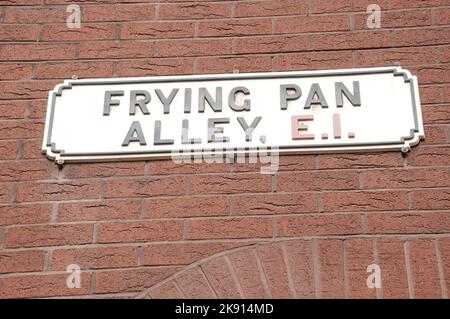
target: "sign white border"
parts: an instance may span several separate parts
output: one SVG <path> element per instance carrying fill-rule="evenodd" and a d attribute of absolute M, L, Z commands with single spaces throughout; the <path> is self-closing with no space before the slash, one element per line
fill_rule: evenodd
<path fill-rule="evenodd" d="M 65 80 L 63 84 L 58 84 L 49 94 L 42 152 L 49 158 L 60 164 L 67 162 L 91 162 L 140 159 L 150 159 L 171 158 L 171 152 L 159 152 L 139 151 L 115 153 L 111 152 L 94 153 L 70 153 L 58 148 L 52 138 L 52 130 L 56 98 L 62 95 L 65 90 L 70 89 L 74 86 L 87 85 L 97 85 L 172 82 L 191 81 L 257 79 L 286 78 L 313 77 L 321 77 L 341 75 L 364 75 L 386 73 L 403 77 L 405 83 L 409 84 L 411 92 L 411 101 L 415 127 L 411 127 L 409 136 L 401 137 L 399 141 L 394 143 L 358 144 L 341 144 L 334 146 L 309 145 L 294 147 L 287 147 L 279 146 L 277 151 L 281 154 L 302 153 L 332 153 L 378 151 L 400 150 L 406 153 L 424 137 L 422 116 L 417 77 L 412 75 L 409 71 L 400 67 L 381 67 L 375 68 L 347 69 L 322 71 L 280 72 L 225 74 L 154 77 L 115 78 L 103 79 L 73 79 Z M 245 148 L 240 149 L 230 148 L 224 149 L 223 154 L 244 154 L 258 153 L 257 149 Z M 194 150 L 189 152 L 184 151 L 182 156 L 190 156 L 199 154 Z M 208 155 L 212 153 L 207 150 L 202 150 L 201 154 Z"/>

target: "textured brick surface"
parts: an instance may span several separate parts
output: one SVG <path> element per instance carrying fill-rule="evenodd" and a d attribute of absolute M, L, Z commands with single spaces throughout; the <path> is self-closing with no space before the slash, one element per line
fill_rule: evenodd
<path fill-rule="evenodd" d="M 345 247 L 346 265 L 347 280 L 346 295 L 350 298 L 376 298 L 376 289 L 368 289 L 366 282 L 368 275 L 366 270 L 368 265 L 375 264 L 375 259 L 372 240 L 362 239 L 350 239 L 344 243 Z"/>
<path fill-rule="evenodd" d="M 82 29 L 68 29 L 66 25 L 68 0 L 0 0 L 0 298 L 23 297 L 69 297 L 230 298 L 448 298 L 450 287 L 450 2 L 446 0 L 377 0 L 381 10 L 381 29 L 367 29 L 367 6 L 375 2 L 368 0 L 247 0 L 243 1 L 173 0 L 81 1 Z M 261 163 L 177 164 L 169 160 L 69 164 L 59 167 L 46 159 L 41 150 L 49 89 L 74 75 L 82 79 L 196 74 L 295 71 L 390 66 L 399 64 L 418 76 L 426 139 L 408 153 L 386 152 L 280 156 L 279 173 L 272 175 L 260 174 Z M 82 270 L 82 289 L 68 289 L 66 268 L 69 264 L 79 264 Z M 382 284 L 380 289 L 367 289 L 367 265 L 380 264 Z"/>
<path fill-rule="evenodd" d="M 380 267 L 383 271 L 381 273 L 383 297 L 386 298 L 407 298 L 412 297 L 409 288 L 407 264 L 408 262 L 405 255 L 405 241 L 389 239 L 382 239 L 377 242 L 377 253 Z"/>
<path fill-rule="evenodd" d="M 408 243 L 409 255 L 410 259 L 412 276 L 414 297 L 419 298 L 441 298 L 442 296 L 436 252 L 434 240 L 424 239 L 416 239 L 418 240 L 413 240 Z"/>
<path fill-rule="evenodd" d="M 52 270 L 65 270 L 66 266 L 72 264 L 77 264 L 83 269 L 96 269 L 109 268 L 130 267 L 137 266 L 138 262 L 138 251 L 137 247 L 112 247 L 102 248 L 67 249 L 55 250 L 52 254 L 51 266 Z"/>

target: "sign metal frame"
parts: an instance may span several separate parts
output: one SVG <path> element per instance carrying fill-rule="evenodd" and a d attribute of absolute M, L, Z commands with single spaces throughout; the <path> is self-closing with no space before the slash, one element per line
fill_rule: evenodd
<path fill-rule="evenodd" d="M 171 152 L 134 151 L 125 152 L 71 153 L 59 148 L 52 138 L 52 131 L 54 119 L 54 112 L 57 98 L 62 96 L 63 92 L 71 89 L 75 86 L 96 85 L 109 85 L 155 83 L 186 82 L 205 81 L 211 80 L 282 79 L 296 78 L 358 75 L 365 75 L 385 73 L 391 74 L 395 77 L 403 77 L 404 82 L 409 84 L 411 95 L 411 103 L 415 127 L 411 127 L 409 136 L 402 136 L 397 142 L 377 143 L 342 143 L 334 145 L 327 145 L 317 144 L 297 146 L 277 146 L 279 154 L 308 154 L 380 151 L 398 151 L 407 152 L 424 138 L 424 133 L 417 77 L 412 75 L 409 71 L 398 66 L 392 67 L 386 67 L 351 69 L 343 69 L 323 71 L 268 72 L 262 73 L 244 73 L 176 76 L 140 77 L 100 79 L 69 79 L 58 85 L 49 94 L 46 119 L 42 149 L 42 153 L 59 164 L 66 162 L 91 162 L 124 160 L 155 159 L 170 158 Z M 245 147 L 241 148 L 224 148 L 223 154 L 250 154 L 259 151 L 256 149 Z M 183 156 L 191 156 L 199 153 L 194 149 L 189 152 L 183 151 Z M 201 150 L 202 154 L 210 155 L 212 150 Z"/>

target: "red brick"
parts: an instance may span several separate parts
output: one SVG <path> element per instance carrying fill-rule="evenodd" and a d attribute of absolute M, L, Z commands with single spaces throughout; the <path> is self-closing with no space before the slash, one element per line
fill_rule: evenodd
<path fill-rule="evenodd" d="M 155 44 L 155 57 L 173 57 L 194 56 L 217 55 L 226 55 L 231 53 L 231 40 L 225 39 L 214 39 L 210 40 L 200 39 L 202 40 L 192 39 L 186 40 L 176 40 L 160 41 Z"/>
<path fill-rule="evenodd" d="M 302 213 L 315 212 L 318 210 L 317 196 L 314 194 L 275 194 L 271 195 L 255 195 L 232 197 L 233 207 L 233 215 L 247 215 L 280 214 Z"/>
<path fill-rule="evenodd" d="M 422 103 L 427 104 L 438 104 L 444 102 L 441 95 L 441 88 L 437 86 L 431 86 L 423 87 L 425 86 L 420 86 L 420 98 Z"/>
<path fill-rule="evenodd" d="M 281 71 L 299 71 L 331 69 L 348 68 L 352 68 L 352 53 L 347 51 L 332 51 L 328 52 L 317 52 L 282 55 L 276 56 L 276 70 Z"/>
<path fill-rule="evenodd" d="M 408 27 L 431 26 L 432 21 L 431 18 L 431 11 L 419 10 L 415 10 L 411 11 L 406 11 L 384 12 L 381 13 L 381 28 L 401 28 Z M 354 16 L 355 25 L 355 29 L 360 30 L 368 29 L 367 25 L 368 13 L 364 13 L 362 14 L 358 14 Z"/>
<path fill-rule="evenodd" d="M 393 212 L 391 213 L 384 213 L 370 214 L 367 216 L 368 230 L 369 233 L 399 234 L 414 233 L 448 233 L 450 230 L 450 216 L 449 212 L 428 212 L 424 213 L 416 212 Z"/>
<path fill-rule="evenodd" d="M 224 257 L 216 257 L 206 261 L 201 264 L 201 268 L 213 290 L 214 290 L 218 297 L 224 299 L 235 299 L 243 297 L 240 292 L 238 286 L 238 282 L 234 278 L 231 268 Z"/>
<path fill-rule="evenodd" d="M 323 240 L 319 242 L 319 258 L 320 268 L 321 290 L 321 298 L 329 299 L 333 298 L 344 299 L 344 288 L 343 249 L 343 241 L 337 240 Z"/>
<path fill-rule="evenodd" d="M 141 5 L 114 5 L 113 7 L 109 6 L 84 6 L 82 9 L 82 18 L 83 22 L 98 22 L 107 21 L 111 22 L 124 21 L 128 21 L 151 20 L 155 18 L 155 4 L 143 4 Z"/>
<path fill-rule="evenodd" d="M 257 248 L 258 255 L 267 280 L 268 286 L 271 292 L 271 297 L 277 299 L 294 298 L 295 294 L 289 281 L 289 276 L 287 267 L 284 258 L 282 247 L 278 244 L 267 244 L 265 245 L 259 245 Z"/>
<path fill-rule="evenodd" d="M 173 281 L 169 281 L 159 286 L 153 288 L 149 291 L 149 295 L 151 298 L 158 299 L 179 299 L 183 298 L 183 297 L 176 286 L 175 285 Z"/>
<path fill-rule="evenodd" d="M 45 119 L 46 117 L 47 107 L 48 101 L 46 100 L 33 99 L 31 102 L 31 106 L 30 108 L 28 117 L 31 119 Z M 41 146 L 42 144 L 42 138 L 40 138 L 41 142 Z"/>
<path fill-rule="evenodd" d="M 429 45 L 450 44 L 450 28 L 422 28 L 424 29 L 404 30 L 400 30 L 395 32 L 395 42 L 396 46 L 412 46 Z"/>
<path fill-rule="evenodd" d="M 90 42 L 86 43 L 80 43 L 79 48 L 79 59 L 105 59 L 112 58 L 116 59 L 121 58 L 145 58 L 153 55 L 153 49 L 154 45 L 150 42 Z"/>
<path fill-rule="evenodd" d="M 186 4 L 162 4 L 159 9 L 159 19 L 163 20 L 204 19 L 223 18 L 230 17 L 231 13 L 231 5 L 227 3 L 188 3 Z"/>
<path fill-rule="evenodd" d="M 36 41 L 38 33 L 38 25 L 29 25 L 19 24 L 21 25 L 13 24 L 8 24 L 6 25 L 0 25 L 0 38 L 3 42 L 12 41 L 16 42 L 23 41 Z"/>
<path fill-rule="evenodd" d="M 223 251 L 250 244 L 246 241 L 244 242 L 227 242 L 209 243 L 195 242 L 173 243 L 156 243 L 147 245 L 144 249 L 144 265 L 187 265 Z"/>
<path fill-rule="evenodd" d="M 45 160 L 43 161 L 16 161 L 0 162 L 0 179 L 3 181 L 22 181 L 27 180 L 48 179 L 52 179 L 56 177 L 58 173 L 58 168 L 50 161 Z"/>
<path fill-rule="evenodd" d="M 13 197 L 13 188 L 12 184 L 6 184 L 2 183 L 1 185 L 0 183 L 0 203 L 8 203 L 12 201 Z"/>
<path fill-rule="evenodd" d="M 279 170 L 281 171 L 304 170 L 308 170 L 316 168 L 316 155 L 285 155 L 279 157 Z"/>
<path fill-rule="evenodd" d="M 25 118 L 28 106 L 29 103 L 25 101 L 0 101 L 0 120 L 4 120 L 23 119 Z"/>
<path fill-rule="evenodd" d="M 44 266 L 44 262 L 45 252 L 36 250 L 29 250 L 25 251 L 0 252 L 0 273 L 14 273 L 25 272 L 42 271 Z"/>
<path fill-rule="evenodd" d="M 432 190 L 414 191 L 412 194 L 412 200 L 413 204 L 412 205 L 414 209 L 450 209 L 450 190 Z"/>
<path fill-rule="evenodd" d="M 61 7 L 43 8 L 27 8 L 9 7 L 5 10 L 4 23 L 31 24 L 65 22 L 67 18 L 67 14 L 65 8 Z"/>
<path fill-rule="evenodd" d="M 15 121 L 0 121 L 0 139 L 13 139 L 26 138 L 41 137 L 44 131 L 44 122 L 41 120 L 17 120 L 19 121 L 13 120 Z"/>
<path fill-rule="evenodd" d="M 57 219 L 58 222 L 92 221 L 124 219 L 139 219 L 141 208 L 141 200 L 103 200 L 101 201 L 94 201 L 75 203 L 70 202 L 68 203 L 62 203 L 58 204 Z"/>
<path fill-rule="evenodd" d="M 308 13 L 308 5 L 306 1 L 288 0 L 269 0 L 267 1 L 248 1 L 236 2 L 234 8 L 234 15 L 237 17 L 255 17 L 285 15 L 304 15 Z"/>
<path fill-rule="evenodd" d="M 170 160 L 157 160 L 151 162 L 150 169 L 150 173 L 153 175 L 181 174 L 194 174 L 207 173 L 228 172 L 230 169 L 230 164 L 224 163 L 176 163 Z"/>
<path fill-rule="evenodd" d="M 437 66 L 423 66 L 411 68 L 411 71 L 418 77 L 419 81 L 423 84 L 440 84 L 446 82 L 450 79 L 450 65 L 439 65 Z"/>
<path fill-rule="evenodd" d="M 272 69 L 272 58 L 268 56 L 244 56 L 242 57 L 230 56 L 228 57 L 201 57 L 197 59 L 197 62 L 195 72 L 200 74 L 211 73 L 231 73 L 235 70 L 239 70 L 239 72 L 244 73 L 256 72 L 271 71 Z"/>
<path fill-rule="evenodd" d="M 155 75 L 159 76 L 164 75 L 170 75 L 193 74 L 193 58 L 166 58 L 164 59 L 135 60 L 131 61 L 121 61 L 117 62 L 116 67 L 115 74 L 119 76 L 146 76 Z"/>
<path fill-rule="evenodd" d="M 342 12 L 363 11 L 365 12 L 368 6 L 374 2 L 370 0 L 337 0 L 333 1 L 323 0 L 312 0 L 311 5 L 311 13 L 335 13 Z M 376 2 L 382 9 L 388 9 L 388 0 L 380 0 Z"/>
<path fill-rule="evenodd" d="M 426 139 L 421 142 L 425 145 L 444 144 L 450 141 L 447 135 L 448 129 L 446 126 L 426 126 L 424 127 Z M 424 149 L 414 149 L 412 154 L 416 154 L 415 157 L 409 158 L 408 163 L 413 165 L 420 165 L 418 164 L 412 164 L 417 161 L 417 163 L 422 163 L 429 166 L 430 162 L 424 162 L 423 159 L 427 157 L 436 158 L 440 162 L 445 162 L 448 152 L 447 148 L 443 146 L 443 151 L 437 148 L 426 149 L 421 158 L 420 154 Z"/>
<path fill-rule="evenodd" d="M 107 299 L 111 299 L 115 300 L 120 299 L 126 299 L 124 300 L 131 299 L 138 299 L 138 296 L 135 294 L 137 293 L 123 293 L 119 294 L 97 294 L 81 296 L 80 297 L 79 299 L 97 299 L 102 300 Z"/>
<path fill-rule="evenodd" d="M 82 164 L 72 165 L 66 165 L 64 168 L 64 176 L 67 178 L 96 177 L 103 177 L 126 176 L 135 176 L 144 174 L 144 164 L 146 163 L 142 162 L 119 162 L 97 163 Z"/>
<path fill-rule="evenodd" d="M 199 267 L 195 267 L 187 270 L 180 274 L 175 278 L 177 285 L 180 289 L 186 298 L 199 299 L 213 299 L 216 295 L 212 289 L 206 278 L 204 274 Z"/>
<path fill-rule="evenodd" d="M 0 48 L 0 61 L 21 61 L 42 60 L 46 61 L 53 60 L 70 59 L 74 59 L 76 54 L 76 44 L 48 44 L 40 43 L 38 44 L 12 44 L 2 45 Z"/>
<path fill-rule="evenodd" d="M 369 30 L 366 25 L 368 0 L 305 1 L 283 0 L 207 1 L 155 0 L 147 1 L 125 0 L 119 6 L 116 0 L 93 0 L 82 6 L 84 23 L 102 30 L 67 30 L 65 26 L 67 0 L 11 0 L 7 3 L 0 0 L 0 32 L 6 42 L 0 46 L 0 168 L 0 244 L 5 250 L 0 255 L 0 272 L 5 271 L 0 297 L 133 297 L 137 292 L 143 297 L 246 297 L 250 298 L 297 297 L 401 298 L 446 295 L 439 286 L 450 278 L 450 252 L 447 239 L 450 186 L 446 183 L 450 134 L 449 47 L 448 0 L 382 0 L 382 30 Z M 264 163 L 177 164 L 169 160 L 91 164 L 67 164 L 59 169 L 40 152 L 49 91 L 64 78 L 148 76 L 215 73 L 291 71 L 381 66 L 393 65 L 399 62 L 419 78 L 426 139 L 408 153 L 391 152 L 281 156 L 277 176 L 259 174 Z M 97 274 L 86 273 L 81 290 L 66 288 L 65 264 L 78 262 Z M 383 282 L 381 291 L 366 288 L 367 264 L 380 263 Z M 403 242 L 407 240 L 428 242 L 409 249 L 413 287 L 409 287 Z M 188 274 L 181 283 L 170 277 L 194 262 L 196 272 Z M 42 276 L 13 273 L 44 271 L 44 255 L 50 256 L 49 274 Z M 309 240 L 278 240 L 285 235 L 328 238 Z M 257 259 L 255 245 L 261 242 L 266 253 L 261 260 Z M 41 43 L 43 39 L 64 40 L 60 43 Z M 38 29 L 44 29 L 38 42 L 22 43 L 37 40 Z M 438 269 L 436 251 L 439 245 L 441 251 Z M 82 228 L 76 231 L 71 228 L 87 227 L 85 239 Z M 48 34 L 57 27 L 61 33 Z M 432 234 L 440 238 L 428 241 Z"/>
<path fill-rule="evenodd" d="M 53 246 L 87 244 L 92 242 L 93 236 L 93 225 L 89 224 L 69 224 L 67 225 L 49 225 L 27 226 L 9 227 L 6 242 L 6 248 Z"/>
<path fill-rule="evenodd" d="M 360 214 L 346 214 L 324 215 L 312 215 L 288 216 L 278 217 L 277 222 L 277 236 L 282 237 L 318 236 L 335 235 L 346 235 L 359 234 L 363 233 L 361 218 Z"/>
<path fill-rule="evenodd" d="M 381 269 L 381 273 L 383 296 L 385 298 L 400 298 L 405 299 L 409 297 L 407 272 L 406 267 L 404 251 L 404 244 L 401 240 L 382 239 L 378 241 L 379 265 Z"/>
<path fill-rule="evenodd" d="M 52 204 L 27 204 L 25 205 L 20 205 L 0 206 L 0 224 L 3 225 L 32 224 L 46 223 L 50 221 L 52 212 Z"/>
<path fill-rule="evenodd" d="M 223 194 L 247 192 L 257 193 L 258 192 L 271 192 L 271 176 L 260 174 L 229 174 L 227 175 L 195 175 L 190 177 L 191 190 L 192 194 L 218 194 L 223 193 Z"/>
<path fill-rule="evenodd" d="M 270 293 L 268 287 L 266 288 L 263 282 L 264 274 L 262 269 L 259 265 L 259 259 L 254 249 L 242 249 L 227 255 L 232 265 L 241 287 L 244 294 L 245 298 L 266 298 L 270 297 Z"/>
<path fill-rule="evenodd" d="M 117 0 L 88 0 L 88 3 L 95 4 L 95 3 L 102 4 L 112 4 L 117 3 Z M 45 0 L 47 5 L 48 4 L 54 4 L 52 5 L 59 4 L 64 4 L 71 3 L 71 0 Z M 180 0 L 146 0 L 146 3 L 171 2 L 180 2 Z M 134 4 L 138 2 L 142 2 L 144 1 L 128 0 L 122 0 L 121 3 L 128 4 Z M 201 1 L 207 1 L 205 0 L 198 0 Z"/>
<path fill-rule="evenodd" d="M 362 32 L 344 33 L 320 34 L 316 34 L 312 36 L 312 48 L 315 50 L 325 50 L 348 49 L 376 48 L 389 47 L 392 45 L 391 36 L 389 32 L 383 31 L 360 31 Z"/>
<path fill-rule="evenodd" d="M 344 15 L 328 15 L 324 16 L 315 16 L 295 17 L 279 18 L 274 20 L 275 33 L 302 33 L 315 32 L 338 31 L 346 31 L 350 30 L 350 21 L 348 16 Z"/>
<path fill-rule="evenodd" d="M 42 153 L 41 149 L 42 145 L 42 140 L 40 139 L 30 139 L 32 140 L 27 140 L 23 141 L 23 145 L 22 158 L 25 159 L 40 159 L 45 157 Z"/>
<path fill-rule="evenodd" d="M 409 256 L 411 267 L 413 285 L 414 297 L 419 299 L 424 298 L 442 298 L 438 266 L 437 261 L 435 245 L 435 240 L 425 239 L 416 239 L 408 242 L 409 246 Z"/>
<path fill-rule="evenodd" d="M 437 6 L 441 6 L 448 5 L 448 1 L 446 0 L 392 0 L 392 4 L 391 5 L 393 9 L 415 8 L 430 7 Z"/>
<path fill-rule="evenodd" d="M 363 173 L 364 183 L 364 187 L 367 189 L 379 189 L 402 188 L 416 188 L 441 187 L 450 186 L 450 174 L 447 168 L 439 168 L 435 169 L 429 169 L 425 170 L 419 169 L 409 169 L 381 170 L 367 171 Z"/>
<path fill-rule="evenodd" d="M 30 80 L 32 75 L 32 65 L 30 64 L 17 63 L 14 63 L 10 64 L 0 64 L 0 80 Z"/>
<path fill-rule="evenodd" d="M 435 9 L 436 15 L 436 23 L 440 25 L 446 25 L 450 24 L 450 8 L 438 8 L 440 9 Z"/>
<path fill-rule="evenodd" d="M 47 182 L 24 183 L 17 185 L 17 201 L 21 202 L 40 201 L 73 200 L 76 199 L 81 199 L 98 198 L 100 193 L 100 186 L 98 181 L 86 180 L 82 181 Z"/>
<path fill-rule="evenodd" d="M 48 91 L 52 90 L 56 85 L 55 81 L 16 81 L 14 82 L 6 82 L 0 83 L 0 90 L 2 93 L 1 99 L 23 99 L 46 98 L 48 95 Z"/>
<path fill-rule="evenodd" d="M 243 20 L 228 20 L 212 21 L 200 22 L 198 26 L 198 36 L 203 37 L 212 37 L 231 36 L 238 37 L 236 36 L 259 35 L 272 34 L 272 21 L 269 19 L 245 19 Z"/>
<path fill-rule="evenodd" d="M 31 0 L 27 1 L 23 0 L 8 0 L 8 2 L 5 1 L 7 0 L 2 0 L 2 3 L 1 1 L 0 5 L 14 5 L 21 6 L 28 5 L 26 6 L 33 5 L 39 5 L 43 4 L 43 0 Z"/>
<path fill-rule="evenodd" d="M 354 299 L 369 298 L 376 299 L 376 289 L 372 288 L 372 289 L 367 286 L 367 279 L 370 274 L 366 271 L 368 266 L 375 263 L 375 260 L 373 252 L 373 242 L 369 239 L 352 239 L 344 241 L 344 243 L 346 250 L 346 269 L 348 281 L 348 297 Z"/>
<path fill-rule="evenodd" d="M 347 192 L 325 193 L 323 194 L 324 208 L 325 211 L 362 211 L 397 210 L 408 209 L 408 198 L 406 192 L 398 191 L 372 191 L 368 192 Z"/>
<path fill-rule="evenodd" d="M 157 39 L 180 38 L 188 38 L 194 36 L 194 23 L 190 22 L 147 22 L 143 23 L 125 23 L 121 24 L 121 28 L 120 39 Z"/>
<path fill-rule="evenodd" d="M 436 147 L 427 147 L 413 148 L 412 152 L 408 158 L 408 165 L 426 166 L 433 165 L 433 166 L 438 165 L 443 165 L 450 166 L 450 146 L 440 146 Z M 430 170 L 424 171 L 429 172 Z"/>
<path fill-rule="evenodd" d="M 52 252 L 51 269 L 57 271 L 65 271 L 68 265 L 75 264 L 79 265 L 82 270 L 91 269 L 116 268 L 127 267 L 134 267 L 138 265 L 138 247 L 99 247 L 97 248 L 84 248 L 56 250 Z"/>
<path fill-rule="evenodd" d="M 116 293 L 135 292 L 139 292 L 158 283 L 173 274 L 179 268 L 175 267 L 165 267 L 163 268 L 151 268 L 110 271 L 101 271 L 96 273 L 96 278 L 95 293 Z"/>
<path fill-rule="evenodd" d="M 278 171 L 284 171 L 307 170 L 314 169 L 316 165 L 316 155 L 299 155 L 287 154 L 285 155 L 280 155 L 278 158 Z M 236 162 L 233 167 L 233 172 L 256 172 L 261 173 L 265 169 L 269 168 L 272 165 L 269 163 L 263 162 L 257 159 L 256 163 L 250 162 L 251 161 L 247 158 L 245 162 L 243 163 Z M 268 153 L 266 154 L 269 156 L 272 154 Z"/>
<path fill-rule="evenodd" d="M 319 157 L 319 167 L 322 169 L 339 169 L 343 168 L 356 169 L 373 168 L 402 166 L 402 157 L 400 153 L 396 152 L 390 152 L 388 153 L 372 153 L 350 154 L 321 154 Z"/>
<path fill-rule="evenodd" d="M 188 239 L 223 239 L 246 238 L 257 238 L 272 237 L 272 221 L 270 218 L 248 217 L 243 218 L 232 218 L 210 219 L 190 219 L 187 221 L 188 229 Z"/>
<path fill-rule="evenodd" d="M 450 110 L 449 106 L 443 105 L 433 105 L 431 106 L 426 106 L 422 109 L 423 117 L 423 122 L 426 124 L 446 124 L 450 122 Z"/>
<path fill-rule="evenodd" d="M 152 177 L 128 179 L 116 179 L 106 180 L 104 186 L 104 194 L 106 198 L 135 197 L 160 196 L 180 195 L 184 194 L 185 185 L 184 184 L 184 178 L 175 176 L 176 177 Z"/>
<path fill-rule="evenodd" d="M 410 65 L 433 64 L 437 62 L 437 54 L 435 48 L 423 47 L 406 47 L 408 48 L 384 49 L 357 51 L 356 56 L 356 66 L 361 67 L 369 67 L 393 65 L 399 63 L 404 66 Z M 421 87 L 421 93 L 423 91 Z M 421 96 L 423 101 L 423 96 Z"/>
<path fill-rule="evenodd" d="M 312 172 L 292 173 L 282 173 L 278 174 L 278 180 L 277 191 L 284 191 L 288 192 L 297 191 L 326 190 L 324 189 L 334 190 L 359 189 L 359 178 L 357 173 L 353 172 L 335 172 L 316 171 Z"/>
<path fill-rule="evenodd" d="M 20 144 L 19 141 L 0 141 L 0 160 L 11 160 L 16 158 Z"/>
<path fill-rule="evenodd" d="M 450 103 L 450 84 L 446 84 L 448 85 L 444 85 L 443 92 L 444 102 L 448 103 L 449 101 Z"/>
<path fill-rule="evenodd" d="M 91 273 L 87 273 L 81 272 L 81 288 L 77 289 L 68 288 L 66 283 L 68 274 L 39 274 L 15 276 L 10 276 L 2 278 L 2 288 L 0 291 L 0 298 L 22 298 L 39 297 L 72 296 L 89 294 L 91 287 Z"/>
<path fill-rule="evenodd" d="M 448 238 L 441 238 L 437 241 L 439 241 L 439 245 L 441 258 L 441 262 L 443 269 L 443 273 L 442 275 L 445 279 L 445 283 L 447 287 L 450 287 L 450 238 L 446 237 Z"/>
<path fill-rule="evenodd" d="M 168 199 L 151 199 L 146 202 L 144 213 L 145 217 L 158 218 L 187 217 L 212 216 L 221 216 L 229 214 L 229 208 L 228 199 L 224 197 L 191 197 L 180 197 Z"/>
<path fill-rule="evenodd" d="M 442 46 L 438 48 L 440 60 L 441 63 L 450 63 L 450 46 Z"/>
<path fill-rule="evenodd" d="M 0 230 L 0 248 L 3 249 L 4 245 L 4 240 L 5 242 L 7 230 L 6 227 L 1 227 Z"/>
<path fill-rule="evenodd" d="M 330 1 L 322 0 L 313 0 L 309 3 L 311 3 L 311 9 L 312 13 L 333 13 L 342 12 L 353 11 L 354 9 L 353 5 L 353 1 L 349 0 L 339 0 L 331 2 Z"/>
<path fill-rule="evenodd" d="M 97 24 L 83 23 L 81 28 L 67 28 L 67 24 L 49 24 L 43 25 L 40 36 L 42 41 L 74 41 L 97 40 L 111 40 L 115 39 L 115 28 L 114 24 Z"/>
<path fill-rule="evenodd" d="M 79 78 L 104 77 L 112 77 L 112 62 L 62 62 L 64 63 L 59 62 L 57 63 L 52 63 L 38 64 L 36 70 L 36 79 L 64 79 L 71 78 L 74 74 Z"/>
<path fill-rule="evenodd" d="M 136 242 L 149 241 L 162 241 L 179 240 L 183 239 L 183 224 L 181 221 L 169 220 L 156 220 L 152 221 L 119 222 L 109 223 L 103 223 L 98 226 L 98 243 L 104 243 Z"/>
<path fill-rule="evenodd" d="M 274 35 L 276 36 L 264 37 L 239 38 L 235 40 L 235 46 L 234 53 L 238 54 L 251 53 L 274 53 L 289 52 L 304 51 L 309 49 L 309 37 L 306 35 Z"/>
<path fill-rule="evenodd" d="M 305 240 L 294 240 L 292 241 L 287 241 L 283 243 L 286 254 L 286 259 L 289 267 L 297 298 L 315 298 L 315 289 L 313 257 L 312 252 L 312 245 L 311 241 Z"/>

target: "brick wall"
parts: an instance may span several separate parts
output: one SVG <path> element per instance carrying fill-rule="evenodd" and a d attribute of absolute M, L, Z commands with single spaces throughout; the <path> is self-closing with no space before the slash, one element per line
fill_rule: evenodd
<path fill-rule="evenodd" d="M 67 0 L 0 0 L 0 297 L 52 297 L 59 296 L 108 297 L 335 297 L 401 298 L 448 297 L 450 276 L 450 0 L 282 0 L 278 1 L 98 0 L 79 1 L 82 11 L 82 29 L 69 29 L 65 26 Z M 177 165 L 168 160 L 91 164 L 68 164 L 60 168 L 40 154 L 48 91 L 67 78 L 169 75 L 212 73 L 305 70 L 401 65 L 419 76 L 426 139 L 405 156 L 400 153 L 282 156 L 278 175 L 260 175 L 258 164 L 205 164 Z M 381 29 L 367 29 L 365 8 L 371 3 L 378 3 L 382 9 Z M 66 266 L 77 263 L 83 271 L 81 289 L 69 289 L 66 285 Z M 373 263 L 381 265 L 382 289 L 368 289 L 366 266 Z"/>

